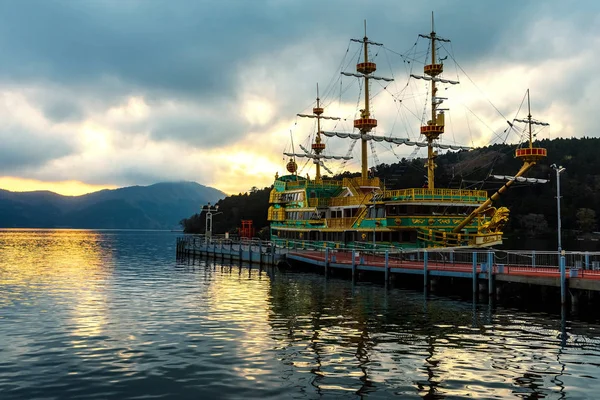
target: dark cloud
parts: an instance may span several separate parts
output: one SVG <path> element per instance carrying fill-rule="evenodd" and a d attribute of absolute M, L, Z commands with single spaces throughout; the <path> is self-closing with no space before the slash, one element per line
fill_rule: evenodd
<path fill-rule="evenodd" d="M 41 109 L 45 116 L 50 120 L 57 123 L 81 120 L 85 115 L 83 107 L 74 99 L 70 100 L 63 99 L 55 101 L 50 101 L 41 105 Z"/>
<path fill-rule="evenodd" d="M 0 141 L 2 144 L 0 147 L 0 169 L 3 175 L 10 173 L 21 173 L 25 170 L 31 170 L 37 168 L 43 167 L 48 161 L 65 156 L 72 153 L 75 149 L 73 145 L 67 141 L 49 135 L 43 132 L 32 131 L 31 129 L 18 126 L 9 126 L 0 130 Z"/>
<path fill-rule="evenodd" d="M 225 97 L 234 91 L 232 74 L 248 60 L 275 52 L 301 40 L 312 40 L 326 52 L 328 48 L 341 48 L 349 37 L 361 36 L 363 19 L 369 20 L 369 35 L 396 50 L 402 50 L 410 46 L 418 34 L 429 32 L 430 11 L 435 8 L 438 31 L 455 39 L 464 54 L 477 57 L 493 48 L 493 43 L 506 28 L 524 21 L 533 6 L 517 1 L 490 2 L 470 1 L 409 5 L 396 1 L 383 1 L 367 6 L 360 1 L 301 1 L 220 1 L 178 0 L 176 4 L 166 1 L 84 1 L 22 0 L 21 2 L 0 2 L 0 50 L 4 54 L 0 77 L 22 80 L 40 79 L 67 84 L 98 82 L 104 77 L 113 76 L 130 85 L 193 96 L 203 96 L 210 93 Z"/>
<path fill-rule="evenodd" d="M 26 94 L 28 103 L 41 111 L 51 123 L 73 123 L 89 120 L 117 132 L 121 151 L 134 136 L 145 135 L 154 142 L 175 142 L 202 149 L 218 148 L 235 142 L 251 131 L 266 130 L 310 105 L 316 81 L 324 87 L 339 75 L 336 70 L 350 39 L 363 36 L 363 20 L 367 20 L 369 37 L 386 45 L 377 60 L 379 66 L 399 70 L 403 60 L 396 55 L 410 49 L 420 33 L 430 32 L 431 12 L 435 11 L 435 30 L 453 41 L 446 45 L 465 69 L 484 62 L 488 65 L 516 62 L 534 66 L 543 60 L 570 56 L 576 44 L 559 41 L 566 33 L 553 24 L 560 20 L 591 40 L 596 30 L 600 2 L 581 1 L 576 8 L 568 2 L 553 0 L 544 2 L 459 0 L 414 2 L 410 3 L 393 0 L 367 2 L 363 0 L 303 1 L 271 0 L 253 1 L 235 0 L 213 1 L 189 0 L 133 0 L 123 1 L 21 0 L 0 2 L 0 85 L 37 89 Z M 45 165 L 49 160 L 74 154 L 78 149 L 61 139 L 20 125 L 18 129 L 1 129 L 0 135 L 9 138 L 0 148 L 0 166 L 9 171 Z M 150 168 L 146 161 L 143 167 L 115 166 L 109 177 L 120 183 L 151 183 L 156 180 L 170 178 L 173 173 Z M 267 125 L 251 124 L 240 107 L 245 95 L 261 97 L 274 108 Z M 110 119 L 109 110 L 125 106 L 131 97 L 141 98 L 148 105 L 149 115 L 143 118 Z M 561 99 L 577 99 L 574 78 L 565 78 L 562 85 L 547 85 L 539 104 L 547 108 L 555 103 L 554 95 L 561 89 Z M 78 171 L 79 179 L 105 183 L 108 175 L 90 167 L 90 171 Z M 536 24 L 546 23 L 545 35 L 538 33 Z M 406 84 L 398 79 L 395 94 Z"/>
<path fill-rule="evenodd" d="M 176 114 L 162 118 L 154 119 L 150 121 L 150 133 L 152 138 L 158 141 L 176 141 L 184 143 L 200 148 L 210 148 L 223 146 L 229 144 L 244 133 L 244 126 L 243 122 L 236 118 L 223 115 L 223 119 L 219 118 L 218 114 L 213 117 L 196 115 L 178 115 Z"/>

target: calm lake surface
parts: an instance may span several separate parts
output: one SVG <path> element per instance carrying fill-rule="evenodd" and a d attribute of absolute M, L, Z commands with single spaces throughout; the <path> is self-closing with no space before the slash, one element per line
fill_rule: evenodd
<path fill-rule="evenodd" d="M 600 323 L 562 319 L 560 314 L 544 314 L 482 305 L 432 296 L 425 300 L 423 293 L 397 289 L 386 290 L 380 285 L 339 280 L 308 273 L 296 273 L 201 261 L 176 262 L 175 249 L 177 233 L 144 231 L 21 230 L 0 230 L 0 399 L 38 399 L 70 398 L 103 399 L 197 398 L 201 399 L 358 398 L 495 398 L 600 399 Z"/>

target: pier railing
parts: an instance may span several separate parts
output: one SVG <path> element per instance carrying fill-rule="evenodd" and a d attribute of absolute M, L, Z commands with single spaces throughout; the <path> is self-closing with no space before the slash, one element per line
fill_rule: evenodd
<path fill-rule="evenodd" d="M 229 247 L 256 252 L 283 254 L 289 251 L 310 251 L 322 253 L 326 251 L 330 254 L 343 253 L 349 254 L 353 251 L 365 262 L 379 260 L 386 255 L 390 260 L 423 262 L 426 253 L 429 261 L 448 266 L 457 266 L 472 265 L 474 256 L 477 264 L 485 264 L 488 260 L 488 253 L 492 254 L 493 265 L 530 268 L 559 268 L 559 254 L 555 251 L 480 249 L 461 248 L 457 249 L 404 249 L 389 245 L 356 242 L 349 246 L 337 242 L 277 239 L 272 241 L 261 240 L 257 238 L 249 239 L 242 239 L 219 237 L 207 238 L 203 235 L 186 235 L 177 239 L 179 243 L 184 243 L 187 249 L 194 250 L 204 249 L 208 246 L 212 249 L 224 249 Z M 571 269 L 600 271 L 600 252 L 564 251 L 565 267 Z"/>
<path fill-rule="evenodd" d="M 177 239 L 178 246 L 183 246 L 189 250 L 196 251 L 210 249 L 220 249 L 234 248 L 237 250 L 249 251 L 256 252 L 282 254 L 288 250 L 280 246 L 276 246 L 274 242 L 262 240 L 257 238 L 248 239 L 246 238 L 236 238 L 214 237 L 208 238 L 204 235 L 185 235 Z"/>
<path fill-rule="evenodd" d="M 474 249 L 465 248 L 459 249 L 403 249 L 393 246 L 377 244 L 374 248 L 371 243 L 354 243 L 348 248 L 336 242 L 285 241 L 276 243 L 292 250 L 311 250 L 325 253 L 326 248 L 330 254 L 358 252 L 366 263 L 370 258 L 380 258 L 386 254 L 390 260 L 422 262 L 427 252 L 427 260 L 449 266 L 472 265 L 474 256 L 477 264 L 485 264 L 488 260 L 488 253 L 492 254 L 493 264 L 515 267 L 540 268 L 559 268 L 559 252 L 524 250 Z M 588 252 L 564 251 L 565 267 L 573 269 L 600 271 L 600 252 Z"/>

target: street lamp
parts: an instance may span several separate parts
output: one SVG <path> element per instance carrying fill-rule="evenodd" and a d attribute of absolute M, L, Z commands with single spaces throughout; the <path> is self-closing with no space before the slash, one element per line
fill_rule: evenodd
<path fill-rule="evenodd" d="M 211 241 L 210 240 L 212 235 L 212 219 L 213 215 L 217 215 L 223 213 L 221 212 L 217 212 L 219 207 L 220 206 L 216 205 L 212 208 L 210 201 L 207 206 L 203 206 L 203 210 L 206 210 L 205 229 L 205 235 L 207 243 Z"/>
<path fill-rule="evenodd" d="M 565 169 L 564 167 L 553 164 L 550 167 L 556 171 L 557 187 L 557 207 L 558 221 L 557 225 L 558 233 L 558 252 L 559 262 L 561 297 L 561 303 L 562 305 L 566 304 L 566 272 L 565 257 L 563 253 L 561 239 L 561 223 L 560 200 L 561 199 L 560 192 L 560 175 Z"/>
<path fill-rule="evenodd" d="M 558 236 L 558 248 L 559 256 L 562 250 L 561 235 L 561 218 L 560 201 L 561 197 L 560 192 L 560 175 L 566 168 L 552 164 L 550 167 L 556 171 L 557 199 L 557 210 L 558 220 L 557 224 Z"/>
<path fill-rule="evenodd" d="M 370 207 L 372 213 L 373 223 L 373 254 L 375 254 L 376 242 L 376 232 L 377 222 L 376 217 L 377 219 L 376 199 L 375 200 L 376 193 L 374 189 L 372 192 L 372 204 Z"/>

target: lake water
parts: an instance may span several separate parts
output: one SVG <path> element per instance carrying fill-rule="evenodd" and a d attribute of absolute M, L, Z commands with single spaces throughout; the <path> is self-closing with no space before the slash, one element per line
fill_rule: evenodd
<path fill-rule="evenodd" d="M 498 398 L 597 399 L 600 395 L 600 324 L 562 319 L 560 314 L 532 313 L 436 297 L 424 298 L 422 293 L 397 289 L 385 290 L 381 285 L 323 278 L 319 275 L 199 261 L 176 262 L 175 251 L 177 233 L 144 231 L 0 230 L 0 399 L 44 399 L 65 398 L 106 399 L 195 398 L 199 399 L 378 398 Z"/>

